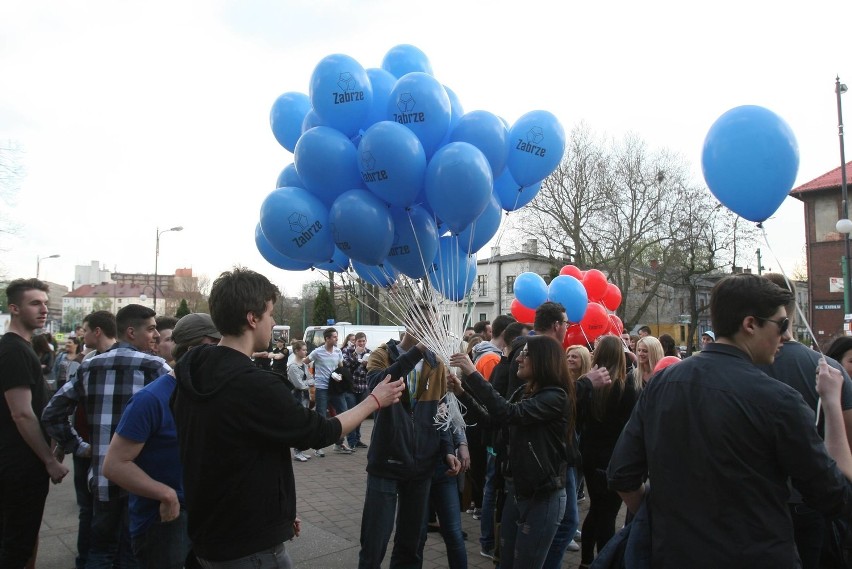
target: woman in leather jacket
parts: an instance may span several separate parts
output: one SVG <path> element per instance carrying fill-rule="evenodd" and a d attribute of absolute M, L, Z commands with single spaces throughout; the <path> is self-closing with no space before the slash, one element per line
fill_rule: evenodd
<path fill-rule="evenodd" d="M 449 384 L 477 421 L 500 426 L 508 449 L 508 457 L 502 466 L 508 497 L 501 520 L 501 542 L 500 563 L 501 569 L 541 568 L 566 506 L 565 481 L 569 453 L 568 442 L 573 440 L 574 416 L 574 385 L 569 380 L 565 355 L 560 344 L 548 336 L 530 336 L 518 357 L 518 375 L 525 383 L 506 400 L 479 374 L 467 354 L 454 354 L 449 362 L 467 376 L 464 383 L 451 374 Z M 477 401 L 487 410 L 486 414 L 477 413 Z"/>

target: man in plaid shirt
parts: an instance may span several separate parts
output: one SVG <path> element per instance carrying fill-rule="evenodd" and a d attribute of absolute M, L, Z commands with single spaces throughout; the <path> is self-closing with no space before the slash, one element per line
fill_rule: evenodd
<path fill-rule="evenodd" d="M 80 456 L 91 456 L 94 500 L 91 544 L 86 568 L 111 568 L 120 552 L 122 558 L 121 567 L 135 567 L 135 561 L 129 547 L 129 533 L 127 513 L 128 496 L 103 476 L 101 468 L 112 436 L 130 397 L 146 385 L 162 375 L 171 372 L 171 368 L 162 358 L 151 354 L 158 337 L 154 311 L 142 305 L 132 304 L 120 309 L 116 316 L 119 342 L 106 352 L 83 361 L 76 373 L 51 399 L 42 414 L 42 421 L 48 433 L 65 452 Z M 85 443 L 69 424 L 68 416 L 73 415 L 79 402 L 84 404 L 91 431 L 92 445 Z M 119 541 L 123 545 L 119 553 Z"/>
<path fill-rule="evenodd" d="M 364 332 L 355 333 L 354 345 L 344 347 L 342 351 L 343 357 L 343 365 L 349 368 L 352 374 L 353 388 L 351 393 L 346 393 L 348 407 L 351 409 L 369 395 L 370 391 L 367 384 L 367 374 L 366 363 L 369 358 L 370 350 L 366 348 L 367 338 Z M 360 425 L 347 436 L 349 446 L 353 449 L 368 447 L 361 440 Z"/>

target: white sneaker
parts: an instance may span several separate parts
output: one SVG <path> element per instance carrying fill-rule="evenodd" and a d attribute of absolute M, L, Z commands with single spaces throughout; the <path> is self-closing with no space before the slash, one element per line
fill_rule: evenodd
<path fill-rule="evenodd" d="M 352 451 L 345 442 L 342 445 L 336 444 L 333 446 L 333 450 L 335 453 L 346 454 L 352 454 Z"/>
<path fill-rule="evenodd" d="M 321 449 L 317 449 L 314 454 L 318 457 L 325 457 L 325 454 L 323 450 Z"/>
<path fill-rule="evenodd" d="M 305 453 L 299 452 L 294 455 L 294 459 L 297 461 L 302 462 L 306 462 L 309 458 L 303 454 Z"/>
<path fill-rule="evenodd" d="M 572 552 L 576 552 L 580 551 L 580 547 L 578 543 L 574 540 L 573 540 L 567 545 L 567 550 Z"/>

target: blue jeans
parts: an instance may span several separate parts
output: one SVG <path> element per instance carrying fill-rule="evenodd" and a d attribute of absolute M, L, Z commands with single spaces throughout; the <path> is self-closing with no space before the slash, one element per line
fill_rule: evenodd
<path fill-rule="evenodd" d="M 209 561 L 198 558 L 200 566 L 206 569 L 290 569 L 293 567 L 292 562 L 283 542 L 275 547 L 238 559 L 226 561 Z"/>
<path fill-rule="evenodd" d="M 79 509 L 78 524 L 77 549 L 78 553 L 75 562 L 76 569 L 85 569 L 91 538 L 91 530 L 93 510 L 93 497 L 88 482 L 88 474 L 92 459 L 74 456 L 73 460 L 74 470 L 73 481 L 76 494 L 76 501 Z"/>
<path fill-rule="evenodd" d="M 542 569 L 550 545 L 566 508 L 566 489 L 553 490 L 546 495 L 528 499 L 516 499 L 514 492 L 514 484 L 509 480 L 505 480 L 507 496 L 501 521 L 501 544 L 500 569 Z"/>
<path fill-rule="evenodd" d="M 361 402 L 367 397 L 369 396 L 370 392 L 365 390 L 364 392 L 358 393 L 354 393 L 350 392 L 345 394 L 347 406 L 347 409 L 351 409 Z M 360 422 L 357 427 L 346 436 L 350 447 L 354 448 L 355 444 L 361 441 Z"/>
<path fill-rule="evenodd" d="M 345 394 L 333 394 L 327 389 L 315 389 L 315 411 L 323 417 L 328 418 L 328 406 L 330 402 L 333 406 L 336 413 L 340 414 L 344 412 L 348 409 L 346 402 Z M 338 442 L 343 441 L 342 437 Z"/>
<path fill-rule="evenodd" d="M 575 468 L 569 467 L 567 471 L 565 488 L 566 494 L 566 505 L 564 514 L 553 539 L 543 566 L 544 569 L 561 569 L 564 555 L 568 545 L 573 539 L 579 524 L 579 519 L 576 495 Z"/>
<path fill-rule="evenodd" d="M 379 569 L 384 558 L 391 533 L 394 529 L 394 519 L 396 514 L 396 529 L 392 554 L 389 568 L 418 568 L 422 566 L 422 555 L 420 545 L 422 530 L 426 523 L 431 482 L 431 478 L 409 481 L 397 480 L 379 477 L 368 473 L 366 494 L 362 517 L 360 540 L 359 569 Z"/>
<path fill-rule="evenodd" d="M 446 545 L 448 565 L 449 569 L 467 569 L 467 554 L 461 526 L 461 512 L 458 488 L 458 478 L 446 475 L 447 467 L 443 461 L 439 461 L 431 480 L 430 501 L 437 515 L 440 527 L 440 532 Z M 420 551 L 421 557 L 427 536 L 427 528 L 425 523 L 422 528 Z"/>
<path fill-rule="evenodd" d="M 495 547 L 495 537 L 494 533 L 495 519 L 496 493 L 494 480 L 496 472 L 496 457 L 489 452 L 487 455 L 485 483 L 483 489 L 483 495 L 480 524 L 480 543 L 482 551 L 493 551 Z"/>
<path fill-rule="evenodd" d="M 86 564 L 86 569 L 113 569 L 116 560 L 120 569 L 137 569 L 138 565 L 132 551 L 130 543 L 128 501 L 127 495 L 104 502 L 95 498 L 93 502 L 93 511 L 90 548 Z"/>
<path fill-rule="evenodd" d="M 183 569 L 187 557 L 191 549 L 191 543 L 187 531 L 187 515 L 185 510 L 181 510 L 179 517 L 171 522 L 154 521 L 144 532 L 132 538 L 132 548 L 141 569 Z"/>

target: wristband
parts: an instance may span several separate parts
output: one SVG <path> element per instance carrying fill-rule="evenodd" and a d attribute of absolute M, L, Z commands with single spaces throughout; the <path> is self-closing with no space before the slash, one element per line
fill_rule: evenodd
<path fill-rule="evenodd" d="M 370 393 L 370 395 L 376 402 L 378 406 L 378 410 L 382 409 L 382 406 L 377 397 L 372 393 Z"/>

